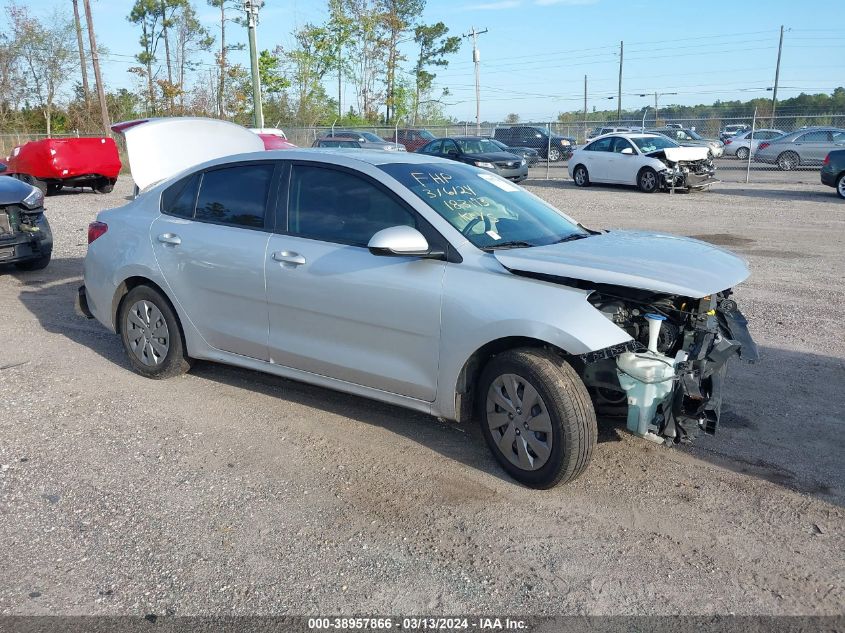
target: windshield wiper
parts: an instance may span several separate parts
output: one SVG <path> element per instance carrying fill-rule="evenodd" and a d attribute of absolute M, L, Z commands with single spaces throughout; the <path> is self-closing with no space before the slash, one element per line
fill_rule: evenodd
<path fill-rule="evenodd" d="M 562 243 L 572 241 L 589 237 L 593 234 L 589 233 L 573 233 L 558 240 L 553 243 Z"/>
<path fill-rule="evenodd" d="M 536 245 L 525 241 L 516 240 L 508 241 L 490 245 L 483 250 L 494 250 L 514 248 L 520 248 L 533 247 Z"/>

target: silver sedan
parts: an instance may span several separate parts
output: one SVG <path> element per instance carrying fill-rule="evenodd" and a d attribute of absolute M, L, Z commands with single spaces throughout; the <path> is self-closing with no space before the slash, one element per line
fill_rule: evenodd
<path fill-rule="evenodd" d="M 120 336 L 133 370 L 152 378 L 173 377 L 189 370 L 196 359 L 217 361 L 348 392 L 457 421 L 476 419 L 495 458 L 516 480 L 541 489 L 576 478 L 587 466 L 597 439 L 596 413 L 627 408 L 627 428 L 638 437 L 657 442 L 684 441 L 716 430 L 727 359 L 735 355 L 753 358 L 756 349 L 729 289 L 749 275 L 743 260 L 724 250 L 689 238 L 640 232 L 591 230 L 513 183 L 483 169 L 425 155 L 387 152 L 319 150 L 256 151 L 256 135 L 224 121 L 161 119 L 125 130 L 132 174 L 143 193 L 122 208 L 103 211 L 91 225 L 78 308 Z"/>

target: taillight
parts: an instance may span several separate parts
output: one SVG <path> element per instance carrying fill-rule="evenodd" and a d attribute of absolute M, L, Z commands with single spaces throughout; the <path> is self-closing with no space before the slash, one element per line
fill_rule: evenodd
<path fill-rule="evenodd" d="M 727 139 L 724 141 L 724 145 L 728 145 L 732 143 L 732 139 Z"/>
<path fill-rule="evenodd" d="M 106 223 L 95 221 L 88 224 L 88 243 L 89 245 L 97 239 L 106 233 L 108 229 L 108 225 Z"/>
<path fill-rule="evenodd" d="M 828 165 L 830 162 L 830 153 L 829 155 L 828 153 L 823 161 L 823 165 Z"/>
<path fill-rule="evenodd" d="M 770 143 L 768 142 L 762 142 L 758 147 L 758 151 L 762 150 L 770 146 Z"/>

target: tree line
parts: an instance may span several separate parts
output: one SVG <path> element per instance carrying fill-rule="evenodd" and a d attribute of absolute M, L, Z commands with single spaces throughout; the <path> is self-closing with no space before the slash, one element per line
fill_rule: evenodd
<path fill-rule="evenodd" d="M 461 38 L 452 34 L 443 22 L 428 24 L 421 21 L 427 0 L 326 0 L 326 18 L 320 23 L 307 23 L 293 31 L 290 45 L 279 45 L 260 51 L 259 62 L 266 125 L 295 125 L 435 123 L 445 119 L 442 101 L 448 90 L 433 87 L 438 72 L 460 48 Z M 220 117 L 248 125 L 253 111 L 250 70 L 233 59 L 232 52 L 243 49 L 246 29 L 241 0 L 134 0 L 126 17 L 138 36 L 138 47 L 132 57 L 99 47 L 101 59 L 128 62 L 134 88 L 110 89 L 105 76 L 106 98 L 111 121 L 143 117 L 188 115 Z M 8 29 L 0 33 L 0 131 L 62 133 L 97 129 L 97 105 L 88 80 L 90 50 L 86 52 L 77 10 L 61 4 L 47 15 L 37 15 L 16 0 L 5 2 Z M 213 25 L 200 23 L 198 12 L 207 2 L 217 17 Z M 262 40 L 267 40 L 270 32 L 258 30 Z"/>

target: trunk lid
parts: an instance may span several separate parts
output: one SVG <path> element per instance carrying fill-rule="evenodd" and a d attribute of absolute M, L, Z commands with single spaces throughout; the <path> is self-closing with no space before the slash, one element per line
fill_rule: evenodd
<path fill-rule="evenodd" d="M 175 117 L 143 120 L 116 124 L 112 128 L 115 132 L 122 133 L 125 139 L 131 174 L 136 184 L 141 190 L 206 161 L 230 155 L 264 150 L 264 144 L 260 137 L 244 127 L 222 120 L 194 117 Z"/>
<path fill-rule="evenodd" d="M 494 251 L 495 258 L 510 271 L 548 275 L 590 282 L 628 287 L 694 298 L 698 298 L 732 287 L 748 277 L 749 272 L 744 260 L 728 251 L 695 239 L 667 234 L 615 230 L 574 241 L 538 247 Z"/>

